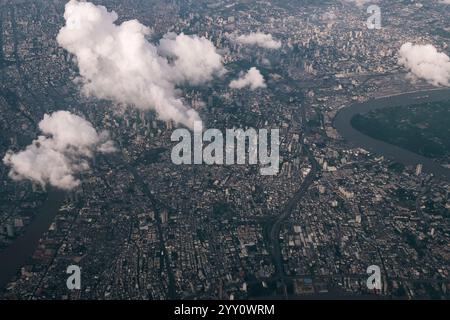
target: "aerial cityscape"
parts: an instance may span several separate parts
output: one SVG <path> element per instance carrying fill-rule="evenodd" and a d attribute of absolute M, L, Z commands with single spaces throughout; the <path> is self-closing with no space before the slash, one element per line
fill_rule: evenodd
<path fill-rule="evenodd" d="M 450 0 L 88 0 L 0 0 L 0 300 L 228 300 L 325 298 L 336 299 L 450 299 Z"/>

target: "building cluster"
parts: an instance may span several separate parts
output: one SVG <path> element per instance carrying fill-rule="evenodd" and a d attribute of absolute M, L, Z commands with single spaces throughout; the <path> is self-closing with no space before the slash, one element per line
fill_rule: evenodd
<path fill-rule="evenodd" d="M 326 293 L 373 294 L 366 287 L 367 266 L 378 265 L 382 268 L 383 288 L 377 295 L 407 297 L 448 297 L 449 283 L 448 246 L 449 182 L 423 172 L 421 167 L 398 168 L 398 164 L 362 149 L 349 147 L 334 128 L 332 122 L 338 110 L 354 102 L 429 86 L 422 83 L 411 84 L 397 63 L 396 51 L 405 42 L 431 42 L 443 50 L 448 49 L 445 29 L 446 19 L 437 4 L 428 6 L 426 10 L 413 4 L 382 2 L 383 26 L 382 30 L 368 30 L 365 24 L 367 13 L 354 6 L 298 5 L 298 1 L 283 1 L 285 6 L 259 1 L 139 1 L 115 1 L 102 1 L 126 20 L 136 18 L 145 24 L 155 26 L 154 36 L 171 31 L 204 36 L 213 41 L 223 56 L 228 73 L 206 87 L 183 88 L 184 100 L 200 113 L 206 128 L 280 129 L 280 173 L 274 176 L 261 176 L 258 165 L 211 166 L 205 165 L 174 165 L 171 160 L 173 123 L 158 120 L 155 115 L 81 96 L 75 79 L 78 71 L 70 56 L 57 45 L 55 38 L 61 24 L 64 1 L 40 1 L 0 4 L 0 147 L 0 158 L 8 150 L 18 150 L 38 134 L 37 124 L 44 114 L 57 110 L 71 110 L 86 117 L 96 128 L 108 130 L 118 147 L 118 153 L 93 158 L 90 171 L 82 175 L 80 188 L 66 193 L 49 229 L 42 236 L 32 258 L 0 294 L 4 298 L 57 299 L 134 299 L 207 298 L 238 299 Z M 27 182 L 15 182 L 8 178 L 8 168 L 0 163 L 0 249 L 12 243 L 36 218 L 51 191 Z M 239 72 L 257 66 L 266 79 L 267 88 L 254 91 L 229 89 L 228 84 Z M 233 41 L 233 36 L 257 31 L 269 33 L 283 44 L 278 50 L 244 46 Z M 74 264 L 82 268 L 82 290 L 68 291 L 66 268 Z M 281 282 L 288 283 L 284 291 Z"/>

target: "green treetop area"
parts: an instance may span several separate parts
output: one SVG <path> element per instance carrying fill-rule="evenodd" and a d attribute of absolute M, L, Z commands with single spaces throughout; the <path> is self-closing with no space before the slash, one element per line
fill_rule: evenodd
<path fill-rule="evenodd" d="M 390 107 L 370 112 L 363 115 L 356 115 L 351 121 L 352 126 L 359 131 L 371 137 L 397 146 L 427 157 L 445 160 L 449 158 L 450 154 L 450 101 L 441 102 L 427 103 L 409 106 Z"/>

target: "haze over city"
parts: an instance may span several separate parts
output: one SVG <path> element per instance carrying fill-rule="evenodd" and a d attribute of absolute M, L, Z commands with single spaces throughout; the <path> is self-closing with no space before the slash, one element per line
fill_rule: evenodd
<path fill-rule="evenodd" d="M 445 0 L 400 1 L 376 0 L 284 0 L 264 1 L 242 0 L 88 0 L 0 0 L 0 237 L 0 300 L 167 300 L 426 299 L 448 300 L 450 293 L 450 196 L 450 2 Z"/>

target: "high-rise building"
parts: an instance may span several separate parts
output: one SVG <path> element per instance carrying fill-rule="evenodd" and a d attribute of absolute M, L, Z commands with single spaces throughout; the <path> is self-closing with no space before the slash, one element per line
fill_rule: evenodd
<path fill-rule="evenodd" d="M 422 164 L 418 164 L 416 167 L 416 171 L 415 172 L 416 176 L 417 176 L 421 175 L 423 167 L 423 166 Z"/>
<path fill-rule="evenodd" d="M 14 238 L 14 226 L 11 224 L 7 224 L 6 227 L 7 236 L 12 238 L 13 236 Z"/>
<path fill-rule="evenodd" d="M 168 212 L 169 211 L 165 210 L 160 214 L 161 219 L 161 223 L 164 224 L 166 224 L 168 221 Z"/>

